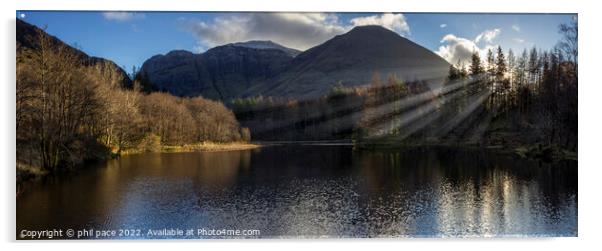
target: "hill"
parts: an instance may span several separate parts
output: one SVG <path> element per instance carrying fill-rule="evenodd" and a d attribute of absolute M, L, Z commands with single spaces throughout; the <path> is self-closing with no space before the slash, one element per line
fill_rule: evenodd
<path fill-rule="evenodd" d="M 111 70 L 115 69 L 119 75 L 118 78 L 122 79 L 122 86 L 127 87 L 131 87 L 132 82 L 128 75 L 125 71 L 112 61 L 103 58 L 90 56 L 85 53 L 84 52 L 69 45 L 52 35 L 48 34 L 43 30 L 35 26 L 21 20 L 17 18 L 16 25 L 16 33 L 17 51 L 22 49 L 29 50 L 37 50 L 39 46 L 38 42 L 38 37 L 40 33 L 46 34 L 52 47 L 57 48 L 61 47 L 65 49 L 70 53 L 77 56 L 78 60 L 85 66 L 105 68 L 106 67 L 113 69 L 100 69 L 103 70 Z"/>
<path fill-rule="evenodd" d="M 424 81 L 431 86 L 441 84 L 447 75 L 450 65 L 443 59 L 429 50 L 381 26 L 359 26 L 344 34 L 335 37 L 302 53 L 269 41 L 253 41 L 224 45 L 213 48 L 200 55 L 185 51 L 173 51 L 165 55 L 154 56 L 145 62 L 140 73 L 155 90 L 166 91 L 179 96 L 201 96 L 228 101 L 232 98 L 266 96 L 300 99 L 311 99 L 325 95 L 335 86 L 355 87 L 368 84 L 376 73 L 384 80 L 391 75 L 405 82 Z"/>

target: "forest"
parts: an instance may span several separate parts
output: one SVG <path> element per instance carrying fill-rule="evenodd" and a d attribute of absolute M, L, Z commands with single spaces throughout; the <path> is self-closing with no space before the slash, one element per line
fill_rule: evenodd
<path fill-rule="evenodd" d="M 139 83 L 135 80 L 131 86 L 124 86 L 124 77 L 113 64 L 82 62 L 82 58 L 73 49 L 63 44 L 58 44 L 46 33 L 41 30 L 26 39 L 31 46 L 17 44 L 16 75 L 16 124 L 17 170 L 24 169 L 40 168 L 44 173 L 78 166 L 87 161 L 100 160 L 125 153 L 149 151 L 159 151 L 162 145 L 173 146 L 206 142 L 221 142 L 250 141 L 250 133 L 248 129 L 240 127 L 233 113 L 221 103 L 200 97 L 190 98 L 182 98 L 163 93 L 145 93 L 140 91 Z"/>
<path fill-rule="evenodd" d="M 370 84 L 362 87 L 344 87 L 339 84 L 320 99 L 303 101 L 274 99 L 270 97 L 257 97 L 233 100 L 229 103 L 242 125 L 250 127 L 255 139 L 266 140 L 339 140 L 352 141 L 359 146 L 387 145 L 391 146 L 425 144 L 471 145 L 509 148 L 527 152 L 533 149 L 577 153 L 577 82 L 578 74 L 577 22 L 559 26 L 562 38 L 552 50 L 544 51 L 534 47 L 516 54 L 513 50 L 504 51 L 500 46 L 494 50 L 488 49 L 484 61 L 476 51 L 467 63 L 461 62 L 451 66 L 446 81 L 441 87 L 430 87 L 423 81 L 404 82 L 392 74 L 384 78 L 376 71 Z"/>
<path fill-rule="evenodd" d="M 542 51 L 534 47 L 517 55 L 510 49 L 506 54 L 500 46 L 494 51 L 489 49 L 483 63 L 478 53 L 473 53 L 469 65 L 457 64 L 450 68 L 448 79 L 442 88 L 429 91 L 433 98 L 414 108 L 402 109 L 400 116 L 373 116 L 374 104 L 379 96 L 389 94 L 376 91 L 367 97 L 367 114 L 360 120 L 357 132 L 361 132 L 361 139 L 372 140 L 399 141 L 425 143 L 472 144 L 489 146 L 514 147 L 545 146 L 572 152 L 577 152 L 577 83 L 578 77 L 577 22 L 559 26 L 559 31 L 564 37 L 551 51 Z M 379 122 L 398 119 L 402 121 L 391 123 L 395 126 L 378 127 Z M 410 120 L 420 118 L 416 123 Z"/>
<path fill-rule="evenodd" d="M 339 83 L 327 94 L 320 98 L 313 100 L 280 99 L 271 97 L 255 97 L 231 100 L 230 105 L 241 123 L 252 130 L 255 139 L 266 140 L 306 141 L 311 140 L 350 140 L 358 128 L 360 119 L 367 114 L 368 105 L 385 105 L 396 100 L 400 100 L 413 95 L 427 92 L 426 84 L 420 81 L 405 83 L 393 75 L 388 76 L 385 83 L 381 84 L 381 79 L 379 74 L 375 72 L 371 85 L 355 87 L 344 87 Z M 373 101 L 367 101 L 369 96 L 373 97 Z M 380 92 L 384 95 L 373 95 Z"/>

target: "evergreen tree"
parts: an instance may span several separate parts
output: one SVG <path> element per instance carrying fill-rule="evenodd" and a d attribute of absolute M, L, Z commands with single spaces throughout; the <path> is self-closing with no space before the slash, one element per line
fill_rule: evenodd
<path fill-rule="evenodd" d="M 516 71 L 516 77 L 515 75 L 517 89 L 524 85 L 524 83 L 526 79 L 527 68 L 528 56 L 526 49 L 524 49 L 520 57 L 517 62 Z"/>
<path fill-rule="evenodd" d="M 498 46 L 497 55 L 496 72 L 497 81 L 501 81 L 504 77 L 505 74 L 507 70 L 506 66 L 506 62 L 505 57 L 502 50 L 501 46 Z"/>
<path fill-rule="evenodd" d="M 460 71 L 454 65 L 450 65 L 448 75 L 448 82 L 451 82 L 460 78 Z"/>
<path fill-rule="evenodd" d="M 471 76 L 475 76 L 480 74 L 484 72 L 483 67 L 481 64 L 481 60 L 479 55 L 477 51 L 474 51 L 471 57 L 471 61 L 470 70 Z"/>
<path fill-rule="evenodd" d="M 507 69 L 511 79 L 512 82 L 513 80 L 513 75 L 515 71 L 516 65 L 516 57 L 512 49 L 509 49 L 508 54 L 508 59 L 507 57 L 508 65 L 508 69 Z"/>
<path fill-rule="evenodd" d="M 489 49 L 487 55 L 487 72 L 489 76 L 490 80 L 496 73 L 495 64 L 495 58 L 493 53 L 491 49 Z"/>
<path fill-rule="evenodd" d="M 538 77 L 539 67 L 539 61 L 537 49 L 534 46 L 530 51 L 529 56 L 528 67 L 529 77 L 529 81 L 532 83 L 536 83 Z"/>
<path fill-rule="evenodd" d="M 459 68 L 459 72 L 460 78 L 464 79 L 468 76 L 468 72 L 464 64 L 462 63 Z"/>

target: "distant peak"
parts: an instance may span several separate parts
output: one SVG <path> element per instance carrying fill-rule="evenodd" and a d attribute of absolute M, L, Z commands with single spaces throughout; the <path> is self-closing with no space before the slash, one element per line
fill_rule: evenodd
<path fill-rule="evenodd" d="M 249 40 L 251 41 L 242 42 L 238 42 L 229 44 L 229 45 L 239 47 L 249 48 L 256 49 L 276 49 L 284 52 L 294 57 L 295 56 L 300 53 L 300 51 L 290 48 L 281 45 L 270 40 Z"/>
<path fill-rule="evenodd" d="M 379 25 L 363 25 L 359 26 L 355 26 L 352 30 L 384 30 L 382 29 L 389 30 L 384 27 Z"/>
<path fill-rule="evenodd" d="M 363 26 L 356 26 L 346 34 L 363 33 L 379 33 L 396 34 L 397 36 L 397 33 L 389 29 L 379 25 L 367 25 Z"/>
<path fill-rule="evenodd" d="M 261 45 L 274 46 L 282 46 L 278 44 L 273 42 L 270 40 L 251 40 L 249 41 L 243 42 L 239 42 L 233 43 L 230 45 L 239 46 L 257 46 Z"/>
<path fill-rule="evenodd" d="M 185 56 L 192 55 L 193 53 L 189 51 L 185 50 L 172 50 L 165 55 L 168 56 Z"/>
<path fill-rule="evenodd" d="M 234 46 L 250 48 L 259 49 L 271 49 L 276 48 L 280 49 L 285 47 L 279 44 L 275 43 L 270 40 L 249 40 L 251 41 L 241 42 L 237 42 L 229 44 L 230 45 Z"/>

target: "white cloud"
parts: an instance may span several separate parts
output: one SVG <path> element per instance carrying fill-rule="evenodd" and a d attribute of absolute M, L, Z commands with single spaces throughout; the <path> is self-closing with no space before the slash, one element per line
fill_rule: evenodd
<path fill-rule="evenodd" d="M 104 12 L 102 13 L 103 17 L 107 20 L 113 21 L 124 22 L 131 21 L 137 19 L 141 19 L 145 17 L 145 15 L 141 13 L 129 12 L 124 12 L 118 11 L 120 12 Z"/>
<path fill-rule="evenodd" d="M 501 29 L 497 28 L 496 29 L 490 30 L 486 30 L 478 35 L 475 39 L 475 43 L 479 43 L 481 41 L 486 41 L 487 43 L 491 43 L 493 39 L 494 39 L 501 33 Z"/>
<path fill-rule="evenodd" d="M 380 25 L 402 34 L 409 34 L 410 28 L 402 14 L 385 14 L 354 18 L 347 23 L 341 22 L 337 15 L 325 13 L 246 13 L 242 14 L 227 14 L 221 15 L 209 21 L 182 18 L 179 20 L 182 28 L 197 38 L 198 44 L 193 50 L 200 52 L 212 47 L 229 43 L 253 40 L 270 40 L 288 47 L 304 50 L 319 44 L 335 36 L 346 32 L 357 25 Z"/>
<path fill-rule="evenodd" d="M 494 31 L 499 29 L 489 31 L 488 30 L 480 34 L 473 40 L 456 36 L 452 34 L 445 35 L 440 42 L 443 44 L 434 52 L 452 64 L 457 64 L 458 62 L 465 65 L 469 64 L 471 57 L 474 52 L 478 53 L 482 60 L 484 60 L 488 50 L 495 50 L 498 46 L 489 43 L 479 48 L 478 42 L 482 40 L 491 42 L 495 36 L 499 35 L 499 32 Z M 492 36 L 487 37 L 487 33 L 496 34 Z"/>
<path fill-rule="evenodd" d="M 440 28 L 444 28 L 447 27 L 447 24 L 443 23 L 444 24 L 440 24 Z"/>
<path fill-rule="evenodd" d="M 372 25 L 379 25 L 389 29 L 397 32 L 400 34 L 410 34 L 410 28 L 406 21 L 405 17 L 401 14 L 397 14 L 385 13 L 387 14 L 369 16 L 363 17 L 359 17 L 351 19 L 350 21 L 353 26 Z"/>
<path fill-rule="evenodd" d="M 523 43 L 526 41 L 523 39 L 519 38 L 515 38 L 512 40 L 518 43 Z"/>
<path fill-rule="evenodd" d="M 450 63 L 455 64 L 458 62 L 465 63 L 469 60 L 471 56 L 474 51 L 478 51 L 479 49 L 475 42 L 471 40 L 464 38 L 458 37 L 452 34 L 448 34 L 442 38 L 441 43 L 445 43 L 435 52 Z"/>
<path fill-rule="evenodd" d="M 517 32 L 520 32 L 521 29 L 520 26 L 516 25 L 512 25 L 512 27 L 511 28 Z"/>

